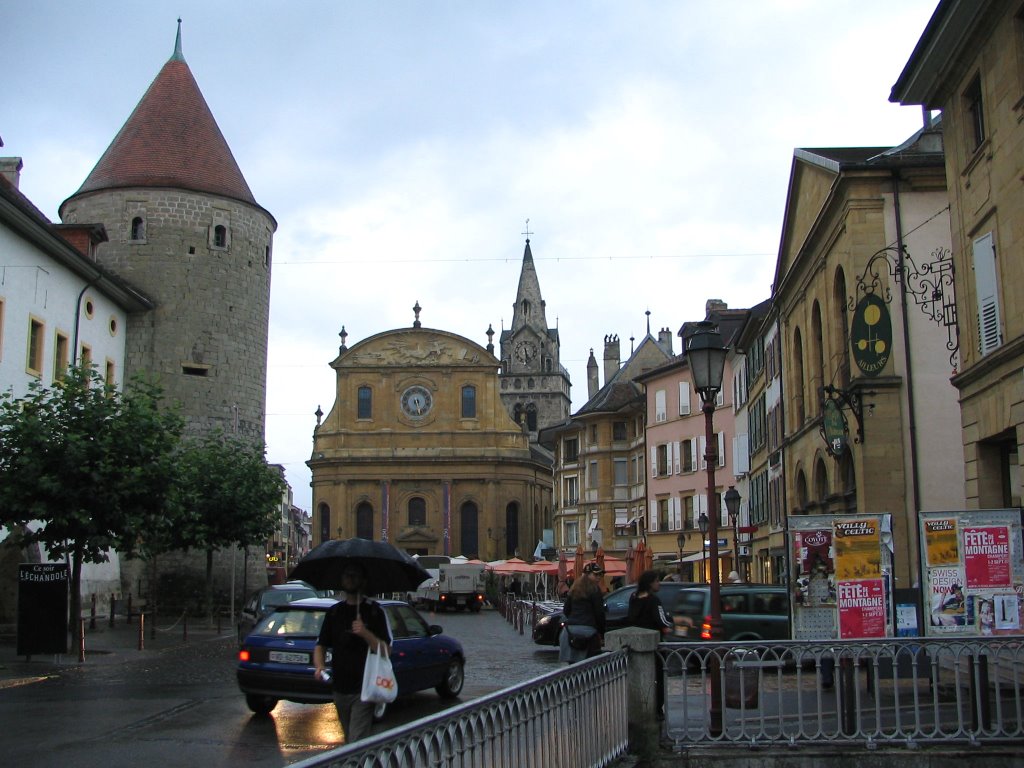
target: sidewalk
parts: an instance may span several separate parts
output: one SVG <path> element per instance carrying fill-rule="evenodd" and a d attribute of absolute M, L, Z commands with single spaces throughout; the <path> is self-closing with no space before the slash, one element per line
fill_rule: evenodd
<path fill-rule="evenodd" d="M 66 670 L 87 668 L 91 666 L 117 664 L 155 656 L 166 650 L 213 639 L 234 636 L 235 627 L 222 618 L 220 632 L 216 626 L 211 628 L 205 618 L 190 618 L 186 626 L 182 618 L 159 618 L 154 632 L 152 624 L 147 621 L 140 651 L 140 629 L 138 616 L 134 616 L 130 625 L 124 615 L 117 615 L 113 627 L 107 617 L 97 618 L 95 629 L 90 629 L 88 618 L 85 625 L 85 660 L 79 662 L 80 650 L 75 645 L 74 635 L 69 636 L 67 655 L 41 654 L 27 657 L 17 654 L 16 626 L 5 626 L 0 634 L 0 690 L 37 681 L 57 675 Z"/>

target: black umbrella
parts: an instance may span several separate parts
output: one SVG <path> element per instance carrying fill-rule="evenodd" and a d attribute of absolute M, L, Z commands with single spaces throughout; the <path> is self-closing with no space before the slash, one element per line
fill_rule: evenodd
<path fill-rule="evenodd" d="M 330 540 L 322 543 L 309 552 L 293 569 L 290 578 L 307 581 L 317 589 L 341 589 L 341 577 L 346 566 L 354 563 L 363 566 L 367 577 L 366 593 L 377 594 L 414 590 L 430 576 L 412 557 L 387 542 L 366 540 L 361 538 L 352 538 L 345 540 Z"/>

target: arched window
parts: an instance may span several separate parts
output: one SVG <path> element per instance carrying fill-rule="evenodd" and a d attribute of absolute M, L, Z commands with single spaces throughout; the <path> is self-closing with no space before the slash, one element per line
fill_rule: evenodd
<path fill-rule="evenodd" d="M 823 398 L 821 394 L 821 390 L 827 382 L 825 377 L 824 350 L 824 343 L 821 312 L 820 304 L 817 300 L 813 302 L 812 313 L 812 328 L 814 352 L 813 361 L 814 369 L 812 378 L 810 395 L 816 404 L 814 408 L 815 413 L 820 413 L 823 406 Z"/>
<path fill-rule="evenodd" d="M 368 419 L 372 418 L 372 389 L 368 386 L 359 386 L 357 394 L 357 418 L 364 419 Z"/>
<path fill-rule="evenodd" d="M 374 518 L 372 505 L 366 501 L 358 503 L 356 510 L 356 536 L 363 539 L 374 540 Z"/>
<path fill-rule="evenodd" d="M 479 556 L 478 531 L 478 507 L 474 502 L 468 501 L 461 505 L 459 527 L 459 542 L 462 555 L 472 558 Z"/>
<path fill-rule="evenodd" d="M 421 497 L 412 497 L 408 504 L 408 520 L 410 526 L 426 526 L 426 507 L 425 500 Z"/>
<path fill-rule="evenodd" d="M 462 386 L 461 401 L 461 410 L 462 418 L 476 418 L 476 387 L 471 385 Z"/>
<path fill-rule="evenodd" d="M 320 542 L 328 541 L 332 538 L 331 531 L 331 514 L 329 505 L 322 502 L 318 506 L 318 514 L 320 525 Z"/>
<path fill-rule="evenodd" d="M 795 328 L 793 338 L 793 401 L 795 408 L 795 418 L 794 431 L 799 430 L 802 426 L 806 418 L 804 368 L 804 355 L 802 337 L 800 329 Z"/>
<path fill-rule="evenodd" d="M 227 244 L 227 230 L 225 226 L 221 224 L 217 224 L 214 229 L 214 246 L 220 248 L 225 248 Z"/>
<path fill-rule="evenodd" d="M 510 502 L 507 506 L 505 511 L 506 545 L 506 556 L 510 557 L 514 555 L 518 549 L 519 543 L 519 505 L 515 502 Z"/>
<path fill-rule="evenodd" d="M 537 415 L 537 409 L 534 403 L 528 404 L 526 409 L 527 423 L 527 427 L 529 431 L 536 431 L 538 422 Z"/>
<path fill-rule="evenodd" d="M 802 469 L 798 471 L 796 478 L 796 498 L 798 510 L 802 512 L 806 512 L 808 504 L 808 493 L 806 477 Z"/>
<path fill-rule="evenodd" d="M 145 239 L 145 231 L 144 220 L 140 217 L 137 216 L 132 219 L 130 239 L 134 241 L 140 241 Z"/>
<path fill-rule="evenodd" d="M 833 303 L 834 309 L 832 321 L 830 325 L 835 336 L 834 341 L 839 363 L 838 368 L 839 387 L 846 389 L 850 386 L 850 351 L 847 300 L 845 281 L 845 276 L 842 268 L 837 268 L 833 284 Z"/>
<path fill-rule="evenodd" d="M 827 506 L 827 501 L 830 495 L 827 470 L 823 460 L 820 456 L 815 463 L 814 478 L 814 488 L 815 500 L 822 506 L 824 510 Z"/>

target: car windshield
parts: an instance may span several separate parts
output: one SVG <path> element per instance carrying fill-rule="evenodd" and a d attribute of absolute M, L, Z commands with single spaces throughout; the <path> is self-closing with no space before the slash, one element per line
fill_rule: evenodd
<path fill-rule="evenodd" d="M 257 623 L 252 634 L 266 636 L 285 636 L 318 637 L 326 610 L 285 610 L 274 612 Z"/>
<path fill-rule="evenodd" d="M 265 608 L 281 606 L 296 600 L 314 597 L 318 596 L 313 589 L 299 588 L 292 590 L 274 590 L 264 593 L 263 600 L 263 605 Z"/>

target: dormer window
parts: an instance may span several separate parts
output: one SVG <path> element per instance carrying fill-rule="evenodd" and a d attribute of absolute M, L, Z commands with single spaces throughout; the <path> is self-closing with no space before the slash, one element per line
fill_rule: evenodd
<path fill-rule="evenodd" d="M 131 220 L 130 240 L 135 241 L 142 241 L 146 239 L 144 218 L 137 216 Z"/>

